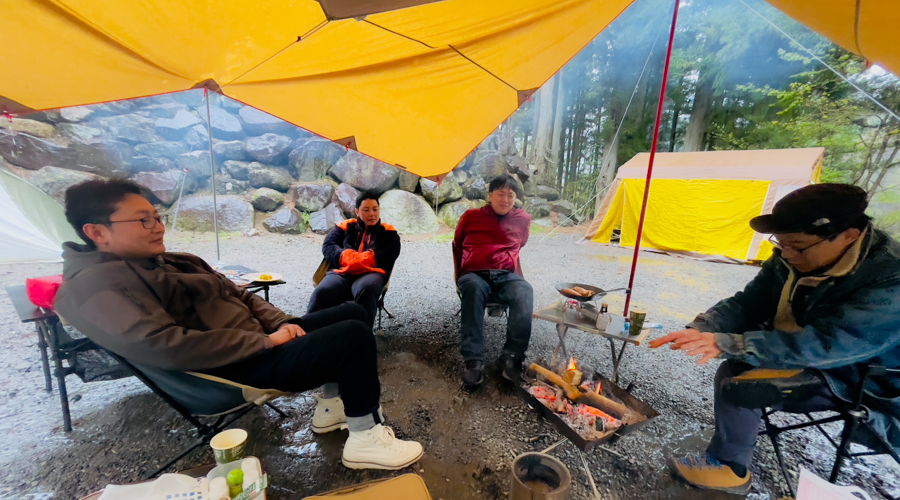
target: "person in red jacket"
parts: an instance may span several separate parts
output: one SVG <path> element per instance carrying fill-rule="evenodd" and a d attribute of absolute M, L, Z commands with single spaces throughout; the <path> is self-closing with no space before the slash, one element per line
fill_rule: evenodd
<path fill-rule="evenodd" d="M 470 209 L 463 214 L 456 229 L 453 248 L 457 285 L 461 295 L 461 342 L 460 349 L 465 365 L 463 384 L 471 390 L 484 383 L 484 364 L 483 359 L 484 341 L 483 332 L 485 308 L 488 296 L 509 307 L 506 340 L 499 360 L 503 377 L 511 381 L 518 381 L 530 338 L 533 307 L 533 289 L 524 279 L 519 263 L 519 252 L 528 240 L 531 216 L 523 210 L 514 207 L 519 193 L 518 183 L 508 174 L 493 179 L 489 186 L 488 205 L 479 209 Z"/>

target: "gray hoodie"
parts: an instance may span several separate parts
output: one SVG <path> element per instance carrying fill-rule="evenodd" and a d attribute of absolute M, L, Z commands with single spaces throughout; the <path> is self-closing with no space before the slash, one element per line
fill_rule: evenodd
<path fill-rule="evenodd" d="M 254 294 L 240 288 L 213 270 L 200 258 L 189 254 L 165 253 L 153 259 L 125 260 L 113 254 L 94 250 L 86 246 L 69 242 L 64 245 L 64 281 L 56 297 L 54 306 L 59 315 L 94 342 L 136 364 L 163 369 L 184 371 L 209 369 L 231 364 L 272 348 L 273 344 L 268 336 L 286 322 L 301 324 L 300 319 L 285 313 Z"/>

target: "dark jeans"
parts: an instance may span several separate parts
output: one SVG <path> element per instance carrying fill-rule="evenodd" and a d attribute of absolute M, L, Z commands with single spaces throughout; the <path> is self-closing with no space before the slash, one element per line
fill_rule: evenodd
<path fill-rule="evenodd" d="M 484 340 L 484 314 L 489 295 L 491 299 L 509 307 L 507 326 L 506 342 L 502 350 L 502 354 L 512 354 L 520 359 L 524 359 L 531 335 L 533 304 L 533 291 L 531 285 L 512 271 L 490 270 L 464 274 L 458 280 L 457 284 L 461 293 L 461 340 L 460 351 L 464 360 L 483 360 Z"/>
<path fill-rule="evenodd" d="M 367 321 L 371 327 L 374 323 L 377 311 L 378 299 L 388 280 L 384 274 L 373 272 L 352 276 L 345 276 L 329 272 L 314 290 L 309 303 L 307 313 L 312 313 L 350 301 L 355 302 L 363 307 L 367 314 Z"/>
<path fill-rule="evenodd" d="M 379 407 L 380 385 L 378 376 L 376 343 L 363 308 L 356 304 L 349 303 L 303 316 L 302 325 L 307 334 L 248 359 L 204 372 L 225 379 L 263 389 L 274 389 L 286 392 L 304 392 L 330 382 L 337 382 L 347 417 L 359 417 L 375 413 Z"/>
<path fill-rule="evenodd" d="M 715 396 L 714 400 L 715 416 L 715 433 L 707 449 L 708 453 L 718 459 L 747 466 L 751 464 L 762 417 L 762 410 L 739 407 L 723 398 L 721 389 L 724 379 L 735 376 L 754 367 L 745 363 L 727 360 L 720 365 L 715 377 Z M 839 401 L 823 381 L 822 386 L 813 396 L 803 401 L 786 401 L 771 408 L 794 413 L 804 413 L 829 410 L 836 408 Z"/>

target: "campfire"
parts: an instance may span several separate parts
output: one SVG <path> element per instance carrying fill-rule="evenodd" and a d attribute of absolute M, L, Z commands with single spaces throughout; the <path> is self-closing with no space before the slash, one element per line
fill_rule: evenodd
<path fill-rule="evenodd" d="M 598 374 L 594 375 L 593 380 L 585 380 L 584 374 L 576 359 L 570 358 L 567 363 L 563 362 L 553 369 L 546 368 L 538 363 L 532 363 L 528 370 L 528 375 L 534 378 L 522 386 L 523 396 L 531 403 L 539 403 L 544 414 L 570 439 L 577 435 L 576 444 L 586 450 L 598 444 L 609 441 L 629 428 L 656 416 L 657 412 Z"/>

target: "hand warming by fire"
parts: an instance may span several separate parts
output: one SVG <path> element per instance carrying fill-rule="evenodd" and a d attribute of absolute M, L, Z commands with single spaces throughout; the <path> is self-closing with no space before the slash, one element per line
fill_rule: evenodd
<path fill-rule="evenodd" d="M 703 364 L 723 353 L 716 343 L 715 337 L 715 333 L 704 332 L 691 328 L 684 330 L 673 332 L 663 337 L 654 340 L 649 343 L 649 348 L 657 348 L 666 344 L 671 344 L 670 348 L 673 350 L 683 350 L 688 356 L 701 355 L 696 364 Z"/>
<path fill-rule="evenodd" d="M 554 412 L 560 414 L 560 418 L 587 440 L 599 439 L 612 433 L 622 425 L 628 409 L 625 405 L 604 395 L 601 382 L 583 381 L 584 375 L 579 369 L 574 358 L 570 358 L 568 364 L 561 367 L 558 373 L 534 363 L 528 368 L 541 379 L 527 386 L 527 391 L 545 406 Z"/>

